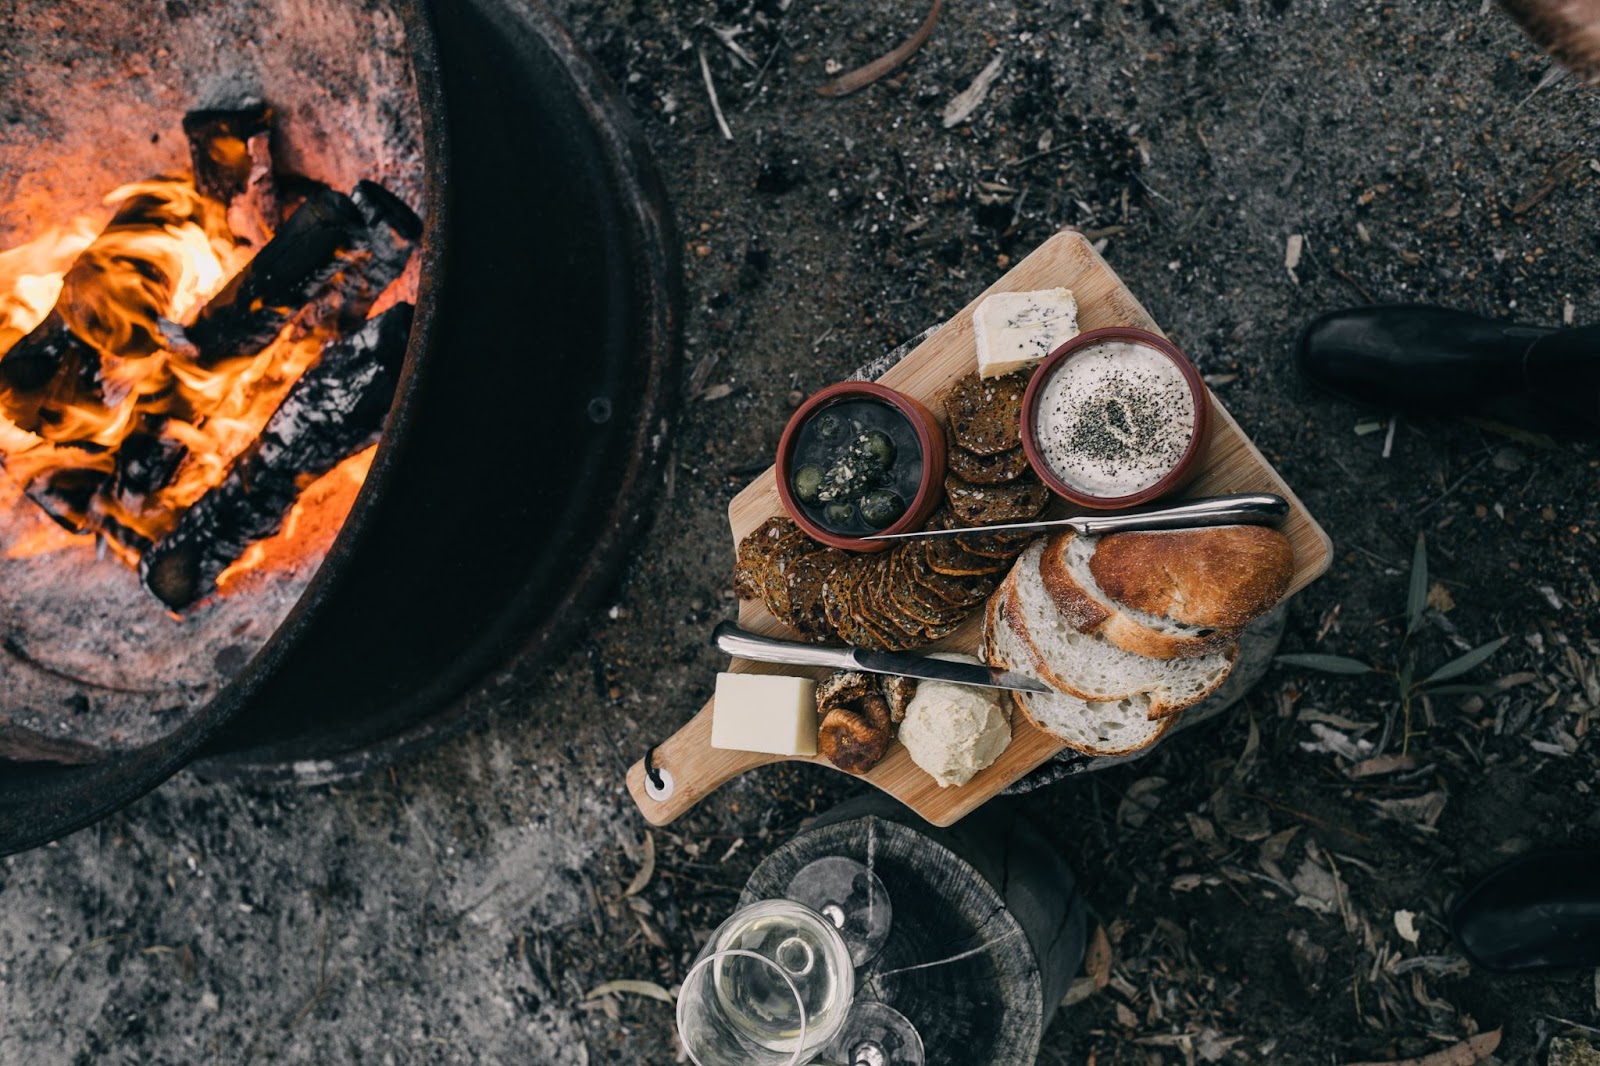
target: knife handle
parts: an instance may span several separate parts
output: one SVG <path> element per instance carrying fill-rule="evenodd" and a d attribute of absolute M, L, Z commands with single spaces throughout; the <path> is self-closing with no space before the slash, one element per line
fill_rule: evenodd
<path fill-rule="evenodd" d="M 1268 524 L 1288 514 L 1289 502 L 1273 493 L 1224 495 L 1204 498 L 1136 513 L 1085 517 L 1074 522 L 1084 534 L 1102 534 L 1125 530 L 1161 530 L 1237 524 Z"/>
<path fill-rule="evenodd" d="M 729 655 L 756 661 L 795 665 L 827 667 L 837 669 L 854 669 L 855 663 L 851 649 L 818 645 L 758 635 L 742 629 L 732 622 L 722 621 L 713 630 L 713 644 Z"/>

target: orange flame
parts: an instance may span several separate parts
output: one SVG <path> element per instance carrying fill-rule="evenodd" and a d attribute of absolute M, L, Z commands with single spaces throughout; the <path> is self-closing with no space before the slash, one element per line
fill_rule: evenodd
<path fill-rule="evenodd" d="M 0 487 L 0 508 L 37 480 L 72 470 L 110 474 L 116 469 L 116 453 L 131 434 L 159 424 L 161 440 L 182 447 L 184 457 L 168 482 L 144 499 L 95 494 L 88 526 L 110 520 L 155 542 L 173 529 L 184 511 L 223 480 L 231 461 L 253 442 L 299 376 L 316 361 L 326 337 L 287 330 L 257 356 L 201 368 L 174 338 L 199 312 L 249 260 L 253 250 L 235 243 L 222 207 L 199 194 L 187 178 L 162 177 L 118 187 L 104 201 L 116 210 L 109 223 L 87 215 L 0 255 L 0 358 L 53 311 L 98 355 L 98 395 L 69 396 L 53 403 L 49 418 L 31 432 L 0 416 L 0 479 L 12 482 L 12 494 Z M 62 531 L 62 536 L 39 534 L 0 547 L 0 555 L 14 559 L 83 545 L 85 538 Z M 107 544 L 132 566 L 137 555 L 108 538 Z M 231 582 L 250 566 L 242 561 L 227 572 Z M 357 463 L 356 487 L 366 468 Z"/>

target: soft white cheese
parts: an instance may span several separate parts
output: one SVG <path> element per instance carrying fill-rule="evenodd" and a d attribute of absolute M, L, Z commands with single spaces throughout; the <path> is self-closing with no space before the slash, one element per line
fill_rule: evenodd
<path fill-rule="evenodd" d="M 718 673 L 714 700 L 711 743 L 712 748 L 738 750 L 783 755 L 816 755 L 818 723 L 814 681 L 810 679 L 775 675 L 723 673 Z"/>
<path fill-rule="evenodd" d="M 1065 287 L 1038 291 L 996 293 L 985 298 L 974 311 L 973 318 L 980 378 L 998 377 L 1036 364 L 1061 344 L 1077 335 L 1077 305 L 1073 293 Z"/>
<path fill-rule="evenodd" d="M 981 770 L 994 762 L 1011 742 L 1011 730 L 997 690 L 921 680 L 897 735 L 913 761 L 943 787 L 964 784 Z M 978 662 L 971 657 L 945 654 L 938 657 L 958 661 Z"/>

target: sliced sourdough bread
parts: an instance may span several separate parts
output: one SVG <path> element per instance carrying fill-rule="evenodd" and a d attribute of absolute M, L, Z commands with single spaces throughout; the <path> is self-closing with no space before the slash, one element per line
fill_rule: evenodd
<path fill-rule="evenodd" d="M 1240 525 L 1201 529 L 1120 533 L 1102 537 L 1087 566 L 1101 589 L 1116 605 L 1170 618 L 1192 626 L 1239 629 L 1280 602 L 1293 576 L 1294 555 L 1287 537 L 1275 530 L 1261 526 Z"/>
<path fill-rule="evenodd" d="M 1070 529 L 1045 541 L 1039 571 L 1046 590 L 1067 624 L 1081 633 L 1099 633 L 1116 646 L 1128 652 L 1157 659 L 1194 658 L 1225 651 L 1237 638 L 1234 630 L 1193 626 L 1164 616 L 1141 611 L 1116 603 L 1099 587 L 1089 564 L 1103 538 L 1080 536 Z"/>
<path fill-rule="evenodd" d="M 1148 698 L 1150 717 L 1162 718 L 1192 705 L 1216 690 L 1231 670 L 1237 651 L 1236 641 L 1217 651 L 1191 658 L 1157 660 L 1122 649 L 1095 633 L 1083 633 L 1068 623 L 1045 588 L 1039 569 L 1044 550 L 1044 542 L 1036 542 L 1022 555 L 997 592 L 999 619 L 1006 622 L 1021 645 L 1036 661 L 1043 680 L 1059 691 L 1089 702 L 1117 702 L 1140 694 Z"/>
<path fill-rule="evenodd" d="M 1072 748 L 1092 755 L 1119 756 L 1131 754 L 1151 745 L 1179 720 L 1176 714 L 1159 719 L 1150 718 L 1150 697 L 1140 693 L 1117 701 L 1088 702 L 1066 693 L 1012 692 L 1013 697 L 1021 713 L 1038 728 Z M 1050 683 L 1039 661 L 1002 616 L 1004 594 L 995 594 L 986 608 L 981 654 L 986 662 Z"/>

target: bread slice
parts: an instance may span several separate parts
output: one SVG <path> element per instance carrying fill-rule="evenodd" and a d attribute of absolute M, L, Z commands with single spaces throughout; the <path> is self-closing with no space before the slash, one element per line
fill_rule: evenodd
<path fill-rule="evenodd" d="M 1111 534 L 1101 538 L 1087 567 L 1102 591 L 1117 605 L 1154 615 L 1162 615 L 1192 626 L 1238 630 L 1277 604 L 1286 591 L 1294 570 L 1293 550 L 1285 535 L 1264 526 L 1242 525 L 1199 529 Z"/>
<path fill-rule="evenodd" d="M 1046 590 L 1067 624 L 1081 633 L 1099 633 L 1116 646 L 1128 652 L 1157 659 L 1194 658 L 1225 651 L 1236 640 L 1236 631 L 1217 628 L 1203 628 L 1117 604 L 1101 590 L 1088 565 L 1101 538 L 1077 535 L 1072 529 L 1048 539 L 1043 550 L 1039 571 Z"/>
<path fill-rule="evenodd" d="M 1140 694 L 1148 698 L 1150 717 L 1161 718 L 1176 713 L 1209 695 L 1228 676 L 1237 654 L 1237 642 L 1199 657 L 1167 660 L 1149 658 L 1118 647 L 1094 632 L 1083 633 L 1068 623 L 1045 588 L 1039 567 L 1045 544 L 1037 541 L 1021 556 L 997 593 L 999 615 L 1037 664 L 1043 678 L 1053 689 L 1090 702 L 1118 702 Z"/>
<path fill-rule="evenodd" d="M 1097 756 L 1126 756 L 1148 747 L 1166 733 L 1182 716 L 1177 714 L 1158 719 L 1151 719 L 1149 697 L 1140 693 L 1118 701 L 1090 702 L 1065 693 L 1011 692 L 1019 711 L 1036 727 L 1074 749 Z M 991 598 L 985 613 L 981 654 L 986 663 L 1024 674 L 1049 683 L 1039 661 L 1022 642 L 1002 615 L 1004 594 L 998 594 Z"/>

